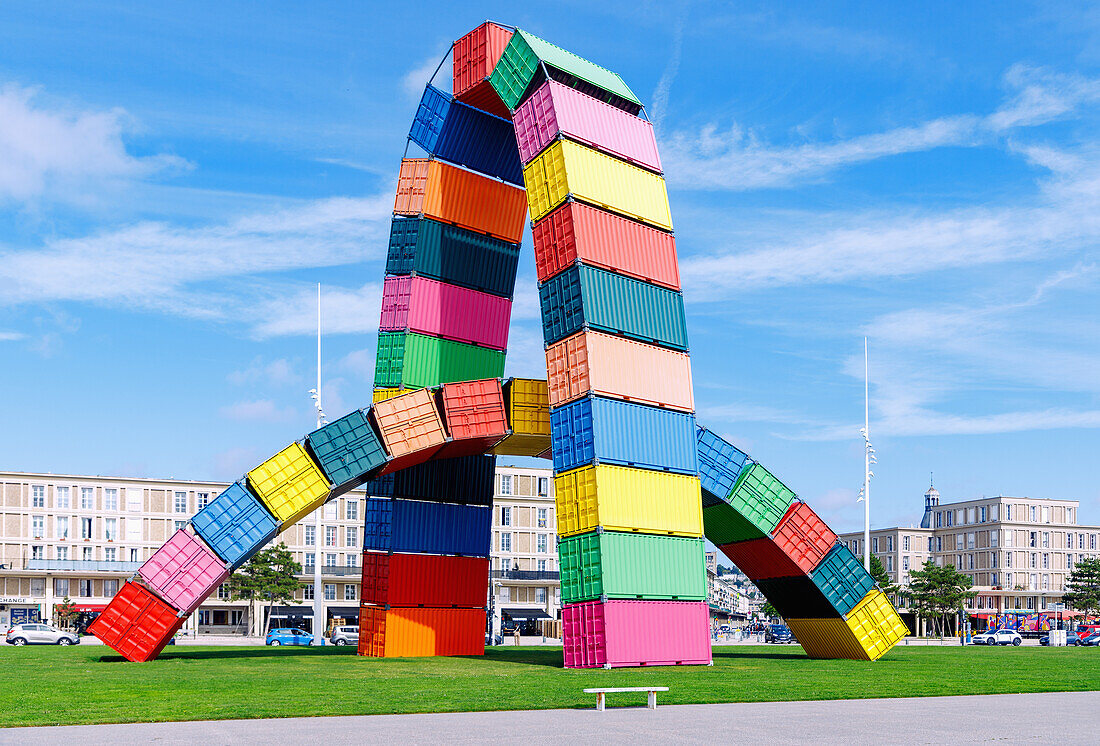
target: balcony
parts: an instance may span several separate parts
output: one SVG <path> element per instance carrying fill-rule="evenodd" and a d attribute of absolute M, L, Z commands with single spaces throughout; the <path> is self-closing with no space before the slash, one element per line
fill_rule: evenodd
<path fill-rule="evenodd" d="M 31 559 L 26 561 L 26 570 L 34 570 L 74 572 L 102 572 L 131 573 L 137 571 L 141 566 L 143 562 L 111 561 L 76 560 L 38 559 Z"/>
<path fill-rule="evenodd" d="M 492 570 L 491 577 L 495 579 L 535 581 L 558 581 L 561 574 L 557 571 L 517 570 Z"/>
<path fill-rule="evenodd" d="M 321 570 L 322 576 L 360 576 L 362 573 L 362 566 L 338 566 L 322 565 Z M 314 565 L 303 565 L 302 571 L 297 577 L 312 577 L 314 573 Z"/>

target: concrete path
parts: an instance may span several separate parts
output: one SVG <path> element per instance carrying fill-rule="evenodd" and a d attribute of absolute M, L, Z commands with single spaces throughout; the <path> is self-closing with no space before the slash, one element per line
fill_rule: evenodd
<path fill-rule="evenodd" d="M 0 744 L 34 745 L 39 744 L 190 744 L 313 743 L 329 745 L 372 743 L 430 743 L 469 744 L 512 742 L 527 744 L 646 743 L 721 743 L 740 742 L 770 744 L 935 744 L 1096 743 L 1100 692 L 1070 693 L 772 703 L 667 706 L 652 710 L 630 708 L 610 709 L 602 713 L 591 710 L 558 710 L 222 721 L 30 728 L 0 730 Z"/>

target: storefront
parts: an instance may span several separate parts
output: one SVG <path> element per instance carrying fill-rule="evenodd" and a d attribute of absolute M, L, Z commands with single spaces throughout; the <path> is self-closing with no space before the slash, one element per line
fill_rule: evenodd
<path fill-rule="evenodd" d="M 522 636 L 537 636 L 542 634 L 540 627 L 540 621 L 553 619 L 543 608 L 501 608 L 502 623 L 501 628 L 503 634 L 507 635 L 514 634 L 517 628 Z"/>
<path fill-rule="evenodd" d="M 0 597 L 0 629 L 5 630 L 16 624 L 43 622 L 41 605 L 26 597 Z"/>
<path fill-rule="evenodd" d="M 269 629 L 293 627 L 312 633 L 313 629 L 314 611 L 312 606 L 283 606 L 277 605 L 271 607 L 269 617 Z"/>
<path fill-rule="evenodd" d="M 335 626 L 352 625 L 358 625 L 359 615 L 359 607 L 342 607 L 336 606 L 327 608 L 327 617 L 326 636 L 330 635 Z"/>
<path fill-rule="evenodd" d="M 106 608 L 106 604 L 78 604 L 74 603 L 73 606 L 78 615 L 72 622 L 70 626 L 80 633 L 85 633 L 88 627 L 99 615 Z M 60 604 L 54 604 L 54 623 L 58 625 L 60 621 L 57 614 L 57 609 Z"/>

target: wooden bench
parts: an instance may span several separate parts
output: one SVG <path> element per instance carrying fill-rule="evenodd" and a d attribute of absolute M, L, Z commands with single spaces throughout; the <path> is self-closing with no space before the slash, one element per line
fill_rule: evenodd
<path fill-rule="evenodd" d="M 594 693 L 597 695 L 596 706 L 596 711 L 605 711 L 606 693 L 633 692 L 648 692 L 648 698 L 647 705 L 648 709 L 656 709 L 656 692 L 660 691 L 665 692 L 669 691 L 669 687 L 648 686 L 644 687 L 595 688 L 589 688 L 583 689 L 584 693 Z"/>

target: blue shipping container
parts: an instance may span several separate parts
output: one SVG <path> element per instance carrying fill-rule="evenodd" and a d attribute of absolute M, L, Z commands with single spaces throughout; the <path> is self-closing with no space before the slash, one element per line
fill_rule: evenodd
<path fill-rule="evenodd" d="M 592 463 L 606 463 L 694 475 L 698 472 L 694 416 L 690 414 L 599 397 L 590 396 L 550 411 L 553 466 L 556 474 Z"/>
<path fill-rule="evenodd" d="M 220 558 L 233 568 L 237 567 L 262 548 L 278 531 L 278 523 L 257 498 L 242 483 L 235 483 L 224 491 L 190 520 L 195 531 Z"/>
<path fill-rule="evenodd" d="M 453 100 L 449 95 L 428 84 L 425 89 L 410 132 L 409 137 L 431 155 L 520 186 L 524 185 L 520 160 L 512 122 Z"/>
<path fill-rule="evenodd" d="M 711 431 L 699 425 L 697 429 L 697 443 L 700 481 L 704 495 L 704 504 L 714 504 L 721 501 L 731 493 L 741 472 L 748 461 L 747 455 Z"/>
<path fill-rule="evenodd" d="M 410 553 L 421 553 L 483 557 L 489 557 L 491 538 L 491 507 L 462 505 L 397 499 L 371 498 L 366 501 L 364 537 L 364 550 Z"/>
<path fill-rule="evenodd" d="M 392 497 L 471 505 L 491 505 L 494 485 L 495 456 L 474 455 L 464 457 L 436 460 L 404 469 L 369 481 L 365 487 L 370 496 Z"/>
<path fill-rule="evenodd" d="M 418 275 L 508 298 L 513 296 L 520 249 L 519 245 L 422 217 L 396 216 L 392 219 L 386 266 L 386 275 Z"/>
<path fill-rule="evenodd" d="M 368 474 L 386 463 L 388 459 L 382 443 L 362 410 L 355 410 L 347 415 L 309 434 L 306 439 L 307 445 L 330 483 L 337 487 L 332 491 L 337 495 L 349 491 L 366 481 Z"/>

